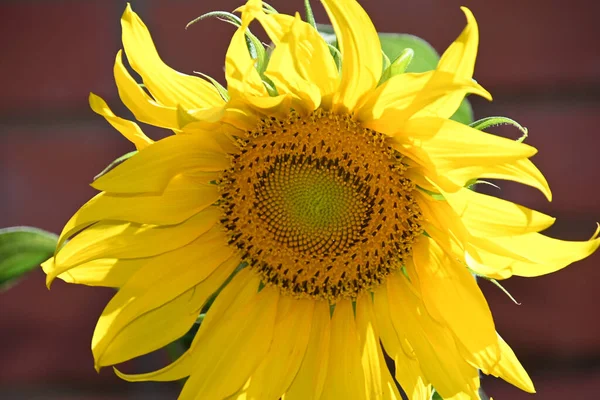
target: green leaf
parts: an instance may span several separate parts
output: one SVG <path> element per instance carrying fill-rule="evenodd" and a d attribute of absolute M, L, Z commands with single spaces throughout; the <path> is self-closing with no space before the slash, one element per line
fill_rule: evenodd
<path fill-rule="evenodd" d="M 135 150 L 134 150 L 119 157 L 112 162 L 101 172 L 94 177 L 94 180 L 96 180 L 107 173 L 114 168 L 134 155 L 139 151 Z"/>
<path fill-rule="evenodd" d="M 21 277 L 26 273 L 34 269 L 54 254 L 58 239 L 57 235 L 37 228 L 29 227 L 11 227 L 9 228 L 0 229 L 0 288 L 6 288 L 11 286 Z"/>

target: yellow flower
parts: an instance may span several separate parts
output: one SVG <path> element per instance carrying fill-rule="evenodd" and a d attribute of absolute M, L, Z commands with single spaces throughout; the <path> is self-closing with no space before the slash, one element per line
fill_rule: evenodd
<path fill-rule="evenodd" d="M 174 380 L 189 376 L 181 394 L 181 399 L 401 399 L 385 362 L 382 347 L 395 363 L 395 377 L 411 400 L 429 399 L 433 388 L 445 399 L 478 399 L 479 372 L 500 377 L 530 393 L 534 386 L 508 345 L 497 335 L 490 310 L 471 273 L 495 279 L 549 274 L 589 255 L 600 245 L 597 235 L 585 242 L 565 242 L 538 234 L 553 223 L 551 216 L 465 188 L 475 178 L 509 179 L 537 188 L 551 199 L 546 179 L 529 160 L 536 148 L 479 131 L 449 119 L 468 92 L 490 99 L 489 93 L 472 79 L 478 43 L 478 27 L 470 10 L 463 8 L 469 23 L 457 40 L 446 50 L 434 72 L 397 74 L 381 84 L 382 56 L 378 36 L 366 12 L 353 0 L 322 0 L 336 33 L 342 57 L 339 71 L 326 43 L 312 26 L 295 16 L 264 12 L 261 0 L 251 0 L 241 8 L 242 23 L 233 36 L 226 58 L 227 95 L 203 78 L 176 73 L 160 60 L 146 26 L 128 5 L 122 19 L 124 50 L 132 67 L 143 79 L 144 89 L 130 76 L 118 52 L 114 71 L 120 97 L 138 121 L 171 130 L 175 134 L 154 143 L 134 122 L 115 116 L 101 98 L 90 95 L 91 107 L 136 145 L 138 153 L 91 184 L 101 192 L 81 208 L 64 227 L 56 256 L 44 263 L 48 286 L 56 276 L 68 282 L 119 288 L 98 321 L 91 345 L 97 368 L 114 365 L 163 347 L 187 333 L 209 301 L 213 301 L 190 347 L 178 360 L 158 371 L 137 375 L 118 374 L 126 380 Z M 275 45 L 265 70 L 259 72 L 243 38 L 251 21 L 258 20 Z"/>

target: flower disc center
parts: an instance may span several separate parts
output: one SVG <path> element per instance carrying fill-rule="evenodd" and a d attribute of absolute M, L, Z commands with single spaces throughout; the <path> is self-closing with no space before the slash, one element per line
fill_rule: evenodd
<path fill-rule="evenodd" d="M 241 250 L 246 261 L 262 275 L 264 283 L 279 286 L 283 291 L 298 297 L 323 298 L 333 302 L 339 298 L 353 298 L 381 283 L 389 273 L 400 268 L 411 251 L 414 239 L 421 234 L 421 212 L 412 195 L 414 184 L 404 176 L 405 167 L 399 154 L 386 145 L 383 135 L 362 127 L 348 116 L 334 114 L 320 109 L 305 118 L 292 113 L 288 120 L 266 119 L 243 141 L 241 153 L 234 156 L 233 167 L 224 174 L 222 182 L 223 224 L 231 235 L 231 243 Z"/>
<path fill-rule="evenodd" d="M 267 224 L 276 242 L 303 253 L 322 256 L 342 252 L 356 243 L 360 237 L 359 233 L 368 223 L 372 209 L 363 192 L 364 186 L 358 186 L 346 178 L 350 176 L 341 166 L 307 157 L 294 155 L 287 157 L 275 156 L 275 161 L 267 171 L 266 178 L 262 179 L 255 190 L 257 215 Z"/>

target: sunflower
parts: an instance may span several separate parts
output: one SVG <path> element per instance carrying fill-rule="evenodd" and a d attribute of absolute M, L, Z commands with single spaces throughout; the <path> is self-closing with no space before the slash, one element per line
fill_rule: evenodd
<path fill-rule="evenodd" d="M 468 189 L 478 177 L 511 180 L 535 187 L 552 199 L 547 181 L 529 159 L 537 150 L 523 143 L 488 134 L 450 119 L 467 93 L 492 98 L 472 77 L 478 44 L 478 27 L 470 10 L 463 8 L 468 25 L 442 56 L 435 71 L 393 74 L 382 80 L 383 61 L 378 35 L 366 12 L 354 0 L 322 0 L 334 28 L 340 53 L 333 51 L 312 25 L 295 16 L 279 14 L 259 0 L 252 0 L 237 10 L 242 15 L 225 57 L 227 90 L 211 78 L 186 75 L 170 69 L 159 57 L 146 26 L 128 5 L 122 18 L 123 46 L 131 67 L 143 78 L 143 87 L 134 80 L 124 65 L 120 50 L 113 68 L 120 98 L 138 121 L 170 130 L 175 134 L 155 142 L 146 136 L 135 122 L 117 117 L 100 97 L 90 94 L 90 106 L 135 145 L 139 152 L 91 183 L 99 192 L 68 221 L 62 233 L 56 255 L 43 265 L 48 285 L 57 277 L 67 282 L 119 288 L 100 317 L 91 342 L 96 368 L 114 365 L 164 347 L 189 331 L 202 312 L 203 320 L 188 350 L 169 366 L 151 373 L 118 375 L 129 381 L 186 379 L 180 399 L 400 399 L 399 385 L 411 400 L 429 400 L 434 389 L 445 399 L 479 399 L 479 372 L 502 378 L 527 392 L 534 392 L 533 384 L 506 342 L 496 332 L 492 315 L 473 275 L 494 279 L 549 274 L 589 255 L 600 245 L 597 232 L 589 241 L 567 242 L 538 234 L 554 222 L 552 217 L 510 202 Z M 247 44 L 248 26 L 256 19 L 274 44 L 268 63 L 261 66 Z M 395 363 L 395 377 L 386 366 L 386 354 Z"/>

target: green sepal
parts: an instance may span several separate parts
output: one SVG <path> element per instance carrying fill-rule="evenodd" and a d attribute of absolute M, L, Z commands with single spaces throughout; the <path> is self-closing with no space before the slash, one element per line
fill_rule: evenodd
<path fill-rule="evenodd" d="M 310 4 L 310 0 L 304 0 L 305 11 L 305 15 L 307 23 L 311 25 L 313 28 L 317 29 L 317 25 L 314 16 L 311 5 Z"/>
<path fill-rule="evenodd" d="M 96 180 L 107 173 L 114 168 L 134 155 L 138 153 L 138 151 L 134 150 L 119 157 L 112 162 L 102 171 L 94 177 L 94 180 Z"/>
<path fill-rule="evenodd" d="M 505 287 L 502 286 L 496 279 L 487 277 L 482 275 L 479 275 L 470 269 L 469 270 L 470 272 L 478 277 L 478 278 L 486 280 L 490 282 L 497 287 L 509 297 L 511 301 L 517 305 L 521 305 L 521 303 L 516 300 Z"/>
<path fill-rule="evenodd" d="M 8 228 L 0 229 L 0 290 L 9 288 L 21 277 L 28 272 L 36 268 L 44 261 L 51 257 L 54 253 L 58 240 L 58 236 L 52 233 L 33 227 L 12 227 Z"/>
<path fill-rule="evenodd" d="M 431 400 L 443 400 L 443 399 L 439 394 L 439 393 L 434 391 L 431 397 Z"/>
<path fill-rule="evenodd" d="M 342 57 L 341 53 L 337 47 L 331 44 L 328 44 L 329 49 L 332 56 L 336 65 L 338 72 L 341 71 Z"/>
<path fill-rule="evenodd" d="M 378 33 L 383 52 L 392 60 L 396 60 L 401 56 L 405 49 L 412 49 L 414 53 L 414 57 L 410 60 L 410 64 L 406 66 L 405 72 L 424 72 L 432 70 L 436 68 L 440 57 L 434 48 L 426 41 L 416 36 L 408 34 L 390 33 Z"/>
<path fill-rule="evenodd" d="M 341 72 L 341 66 L 342 58 L 341 53 L 338 46 L 337 38 L 333 29 L 332 25 L 325 24 L 321 24 L 317 23 L 316 26 L 317 31 L 324 40 L 328 46 L 337 68 Z"/>
<path fill-rule="evenodd" d="M 382 67 L 382 72 L 383 70 L 382 77 L 384 73 L 385 75 L 385 71 L 390 67 L 391 63 L 391 62 L 388 56 L 382 51 L 383 62 Z M 381 79 L 380 82 L 381 84 Z"/>
<path fill-rule="evenodd" d="M 247 47 L 252 58 L 256 60 L 256 68 L 260 75 L 263 76 L 268 63 L 268 57 L 262 42 L 248 29 L 246 29 L 245 36 Z M 231 24 L 239 28 L 242 24 L 242 20 L 237 16 L 229 12 L 221 11 L 214 11 L 202 15 L 189 22 L 185 28 L 187 29 L 192 25 L 206 18 L 214 17 L 220 20 Z"/>
<path fill-rule="evenodd" d="M 264 12 L 268 14 L 279 14 L 279 13 L 274 7 L 269 4 L 265 2 L 262 2 Z"/>
<path fill-rule="evenodd" d="M 445 201 L 446 200 L 444 196 L 442 194 L 430 191 L 426 189 L 419 186 L 417 186 L 418 189 L 430 196 L 435 200 L 441 201 Z"/>
<path fill-rule="evenodd" d="M 522 143 L 528 136 L 528 129 L 517 122 L 507 117 L 497 116 L 487 117 L 474 122 L 468 125 L 471 127 L 478 130 L 483 131 L 491 127 L 499 126 L 504 125 L 509 125 L 515 127 L 521 131 L 522 135 L 521 137 L 517 139 L 517 142 Z"/>
<path fill-rule="evenodd" d="M 409 48 L 405 48 L 398 56 L 393 62 L 386 66 L 384 62 L 384 71 L 381 77 L 379 84 L 383 83 L 392 77 L 396 75 L 404 73 L 407 69 L 415 54 L 413 49 Z M 389 63 L 389 58 L 384 54 L 384 60 L 387 59 Z"/>
<path fill-rule="evenodd" d="M 475 190 L 475 186 L 478 184 L 485 184 L 493 187 L 500 190 L 501 188 L 495 184 L 492 183 L 487 181 L 476 179 L 475 178 L 470 180 L 466 183 L 465 187 L 470 190 Z"/>
<path fill-rule="evenodd" d="M 269 79 L 265 77 L 262 82 L 263 82 L 263 84 L 267 90 L 268 94 L 272 97 L 276 97 L 278 94 L 278 92 L 275 86 L 270 79 Z"/>
<path fill-rule="evenodd" d="M 224 101 L 229 101 L 230 97 L 227 89 L 223 86 L 216 80 L 210 76 L 201 72 L 193 71 L 197 74 L 200 75 L 211 82 L 215 87 Z"/>

